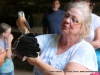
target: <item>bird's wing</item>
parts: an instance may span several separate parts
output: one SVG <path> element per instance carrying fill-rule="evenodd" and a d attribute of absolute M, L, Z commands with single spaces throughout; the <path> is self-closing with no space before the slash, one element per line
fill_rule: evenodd
<path fill-rule="evenodd" d="M 24 22 L 26 26 L 28 29 L 29 31 L 30 29 L 30 27 L 28 21 L 27 20 Z"/>

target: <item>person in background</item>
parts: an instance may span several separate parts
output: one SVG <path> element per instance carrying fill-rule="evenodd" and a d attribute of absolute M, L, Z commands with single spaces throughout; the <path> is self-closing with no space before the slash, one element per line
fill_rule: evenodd
<path fill-rule="evenodd" d="M 90 33 L 88 37 L 84 39 L 87 41 L 95 48 L 96 56 L 97 54 L 98 64 L 98 70 L 100 73 L 100 17 L 97 15 L 93 13 L 92 12 L 94 4 L 92 6 L 91 4 L 91 0 L 76 0 L 76 2 L 82 1 L 86 1 L 88 6 L 90 7 L 90 8 L 92 19 L 90 26 Z"/>
<path fill-rule="evenodd" d="M 6 51 L 4 51 L 4 50 L 0 45 L 0 67 L 1 67 L 5 59 L 6 55 Z"/>
<path fill-rule="evenodd" d="M 61 31 L 61 27 L 62 17 L 63 19 L 62 15 L 64 12 L 64 11 L 59 9 L 60 5 L 60 0 L 52 0 L 51 3 L 52 9 L 51 9 L 47 12 L 45 13 L 42 20 L 43 28 L 43 34 L 47 34 L 45 33 L 52 34 L 61 34 L 62 32 Z"/>
<path fill-rule="evenodd" d="M 13 62 L 11 56 L 12 56 L 11 45 L 13 39 L 13 35 L 11 33 L 11 29 L 10 25 L 9 25 L 5 23 L 0 23 L 0 45 L 6 52 L 6 57 L 3 64 L 0 68 L 0 75 L 14 75 L 14 67 Z"/>
<path fill-rule="evenodd" d="M 91 13 L 92 19 L 90 27 L 90 35 L 86 38 L 86 42 L 87 41 L 92 44 L 95 49 L 96 49 L 100 48 L 100 17 L 97 15 L 93 13 L 92 14 L 92 9 L 90 9 Z M 88 6 L 90 6 L 91 0 L 76 0 L 76 2 L 81 1 L 86 1 Z"/>
<path fill-rule="evenodd" d="M 95 6 L 95 3 L 91 2 L 90 1 L 90 6 L 89 4 L 90 8 L 91 12 L 92 12 Z"/>
<path fill-rule="evenodd" d="M 66 7 L 66 11 L 64 15 L 63 13 L 63 17 L 61 26 L 62 34 L 49 34 L 39 35 L 34 38 L 36 38 L 39 45 L 40 51 L 41 49 L 39 56 L 36 58 L 28 57 L 27 60 L 31 65 L 35 66 L 33 71 L 33 75 L 90 75 L 91 73 L 94 74 L 96 70 L 97 72 L 98 70 L 97 60 L 96 56 L 95 51 L 92 45 L 84 40 L 84 38 L 88 36 L 89 32 L 89 28 L 91 21 L 91 13 L 88 6 L 86 2 L 71 2 L 73 3 L 69 3 Z"/>

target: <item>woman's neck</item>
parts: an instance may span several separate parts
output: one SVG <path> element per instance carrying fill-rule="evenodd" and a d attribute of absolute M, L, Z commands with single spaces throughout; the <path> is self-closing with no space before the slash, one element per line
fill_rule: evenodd
<path fill-rule="evenodd" d="M 79 38 L 76 36 L 72 37 L 68 36 L 62 36 L 60 40 L 61 43 L 65 45 L 72 44 L 73 44 L 77 43 Z"/>
<path fill-rule="evenodd" d="M 56 55 L 57 53 L 57 55 L 63 53 L 67 50 L 72 46 L 78 42 L 75 38 L 71 38 L 62 36 L 60 40 L 59 39 L 58 47 Z"/>

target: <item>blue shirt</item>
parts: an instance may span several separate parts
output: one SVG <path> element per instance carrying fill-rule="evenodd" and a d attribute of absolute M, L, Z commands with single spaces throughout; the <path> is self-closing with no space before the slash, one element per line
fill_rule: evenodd
<path fill-rule="evenodd" d="M 11 58 L 7 59 L 9 58 L 5 58 L 5 60 L 3 64 L 0 68 L 0 73 L 8 73 L 13 71 L 14 69 L 14 67 L 13 62 Z M 0 46 L 4 48 L 4 50 L 7 50 L 7 40 L 4 41 L 6 42 L 2 42 L 0 39 Z"/>
<path fill-rule="evenodd" d="M 42 22 L 44 26 L 45 24 L 48 28 L 48 33 L 51 34 L 61 34 L 62 33 L 61 29 L 61 25 L 63 16 L 62 16 L 64 12 L 65 11 L 63 11 L 59 9 L 59 10 L 55 12 L 51 10 L 44 14 L 44 16 Z"/>

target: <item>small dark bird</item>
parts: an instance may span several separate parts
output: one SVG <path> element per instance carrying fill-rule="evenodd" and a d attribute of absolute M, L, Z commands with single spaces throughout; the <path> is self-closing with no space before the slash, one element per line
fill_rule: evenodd
<path fill-rule="evenodd" d="M 19 11 L 18 14 L 18 19 L 16 20 L 16 24 L 18 27 L 18 28 L 22 34 L 18 39 L 24 35 L 30 33 L 29 29 L 30 31 L 30 27 L 29 24 L 25 17 L 25 15 L 23 11 Z M 25 55 L 22 59 L 23 61 L 26 60 L 27 57 Z M 14 49 L 15 49 L 15 48 L 14 47 Z"/>
<path fill-rule="evenodd" d="M 25 15 L 23 11 L 19 11 L 18 14 L 18 20 L 17 18 L 16 23 L 18 27 L 22 34 L 25 34 L 30 33 L 29 29 L 30 31 L 30 27 L 29 24 L 25 17 Z"/>

